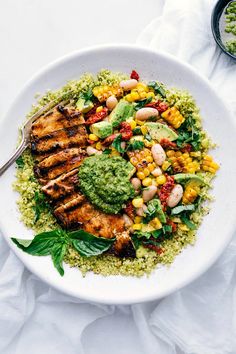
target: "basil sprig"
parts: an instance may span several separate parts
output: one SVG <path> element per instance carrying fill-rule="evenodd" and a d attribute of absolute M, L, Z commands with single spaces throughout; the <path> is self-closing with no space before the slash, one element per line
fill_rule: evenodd
<path fill-rule="evenodd" d="M 44 232 L 37 234 L 31 241 L 12 238 L 12 241 L 21 249 L 25 252 L 31 255 L 38 256 L 44 256 L 51 255 L 54 266 L 62 277 L 64 275 L 63 262 L 64 257 L 67 251 L 69 246 L 73 247 L 81 256 L 86 257 L 96 256 L 101 254 L 106 251 L 111 247 L 115 240 L 115 238 L 108 239 L 100 237 L 95 236 L 82 230 L 83 229 L 71 232 L 68 232 L 58 229 L 52 231 Z"/>

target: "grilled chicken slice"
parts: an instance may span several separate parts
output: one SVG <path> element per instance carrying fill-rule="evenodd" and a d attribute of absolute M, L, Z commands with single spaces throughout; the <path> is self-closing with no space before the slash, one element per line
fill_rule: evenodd
<path fill-rule="evenodd" d="M 54 201 L 60 199 L 61 199 L 75 192 L 77 184 L 78 184 L 78 170 L 77 168 L 67 173 L 65 173 L 53 180 L 50 180 L 46 185 L 42 187 L 42 191 L 50 198 Z"/>
<path fill-rule="evenodd" d="M 54 154 L 53 154 L 46 158 L 35 166 L 34 169 L 35 174 L 42 184 L 44 184 L 49 180 L 54 179 L 64 173 L 66 173 L 78 167 L 82 162 L 85 156 L 85 152 L 79 148 L 72 148 L 70 149 L 66 149 Z"/>
<path fill-rule="evenodd" d="M 55 108 L 48 114 L 40 117 L 33 123 L 32 128 L 31 135 L 33 139 L 37 139 L 41 138 L 46 135 L 50 134 L 56 131 L 61 129 L 68 128 L 79 125 L 84 123 L 84 119 L 80 112 L 75 110 L 74 108 L 65 108 L 61 106 L 57 106 L 59 107 Z"/>
<path fill-rule="evenodd" d="M 31 138 L 31 149 L 33 153 L 38 154 L 49 152 L 53 152 L 58 149 L 64 149 L 72 147 L 85 147 L 87 142 L 87 132 L 84 126 L 80 125 L 71 127 L 60 129 L 45 135 L 40 138 Z"/>
<path fill-rule="evenodd" d="M 87 201 L 80 200 L 79 198 L 75 198 L 75 199 L 66 204 L 64 204 L 59 207 L 55 209 L 54 214 L 57 218 L 64 228 L 69 229 L 73 228 L 80 227 L 86 231 L 94 235 L 107 238 L 113 238 L 116 232 L 120 232 L 124 231 L 124 222 L 122 217 L 118 215 L 112 215 L 106 214 L 94 208 L 92 204 Z"/>

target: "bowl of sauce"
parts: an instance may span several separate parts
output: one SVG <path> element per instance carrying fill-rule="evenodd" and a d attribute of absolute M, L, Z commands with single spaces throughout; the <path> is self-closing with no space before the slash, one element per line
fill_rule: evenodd
<path fill-rule="evenodd" d="M 236 0 L 219 0 L 216 4 L 214 8 L 212 13 L 211 24 L 213 35 L 216 42 L 223 51 L 225 53 L 232 58 L 236 60 Z"/>

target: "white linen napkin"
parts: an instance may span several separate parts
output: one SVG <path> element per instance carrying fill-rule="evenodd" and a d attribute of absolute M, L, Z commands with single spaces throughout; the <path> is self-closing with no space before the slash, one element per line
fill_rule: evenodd
<path fill-rule="evenodd" d="M 0 354 L 76 354 L 104 354 L 108 353 L 117 354 L 236 354 L 236 348 L 236 280 L 235 276 L 236 262 L 236 243 L 234 239 L 218 262 L 206 273 L 192 284 L 158 302 L 128 306 L 109 306 L 87 303 L 62 294 L 46 285 L 25 269 L 23 265 L 9 249 L 4 240 L 0 236 Z M 212 37 L 210 27 L 210 13 L 215 1 L 211 0 L 166 0 L 163 4 L 163 11 L 160 17 L 153 21 L 138 39 L 138 43 L 158 50 L 165 50 L 190 63 L 209 78 L 236 113 L 235 85 L 236 81 L 236 64 L 217 49 Z"/>

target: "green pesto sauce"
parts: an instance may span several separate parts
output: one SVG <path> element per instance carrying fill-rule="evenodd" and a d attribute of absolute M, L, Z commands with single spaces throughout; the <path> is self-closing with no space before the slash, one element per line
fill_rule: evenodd
<path fill-rule="evenodd" d="M 120 156 L 111 157 L 104 155 L 95 155 L 85 159 L 79 170 L 79 181 L 81 190 L 95 206 L 107 213 L 116 214 L 122 209 L 124 203 L 130 198 L 134 196 L 134 190 L 132 185 L 130 182 L 130 178 L 134 171 L 132 164 L 128 162 Z"/>
<path fill-rule="evenodd" d="M 225 20 L 224 18 L 225 26 L 225 34 L 226 32 L 225 41 L 225 46 L 228 52 L 229 52 L 234 55 L 236 54 L 236 0 L 228 5 L 225 11 Z"/>

